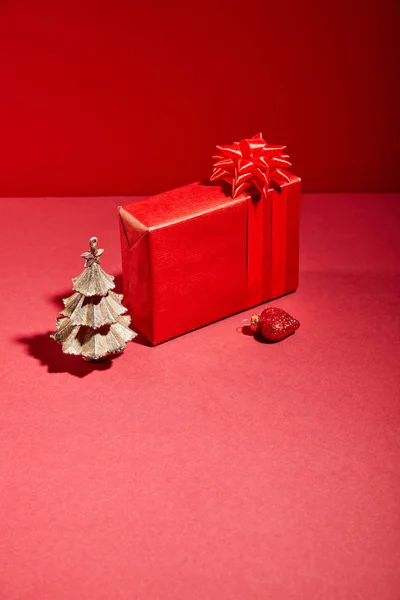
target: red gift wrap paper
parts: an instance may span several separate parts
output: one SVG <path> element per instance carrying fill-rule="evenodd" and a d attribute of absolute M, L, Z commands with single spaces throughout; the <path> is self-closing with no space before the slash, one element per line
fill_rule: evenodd
<path fill-rule="evenodd" d="M 256 197 L 244 193 L 233 199 L 228 184 L 216 185 L 195 183 L 125 205 L 119 208 L 125 301 L 132 317 L 132 326 L 141 333 L 154 345 L 225 317 L 295 290 L 298 286 L 299 250 L 300 178 L 288 173 L 289 182 Z"/>

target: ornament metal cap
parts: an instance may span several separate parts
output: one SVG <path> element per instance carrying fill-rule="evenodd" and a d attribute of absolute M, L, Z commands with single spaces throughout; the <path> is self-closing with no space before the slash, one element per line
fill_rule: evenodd
<path fill-rule="evenodd" d="M 250 327 L 252 331 L 257 331 L 258 327 L 259 315 L 255 314 L 253 315 L 252 316 L 250 322 Z"/>

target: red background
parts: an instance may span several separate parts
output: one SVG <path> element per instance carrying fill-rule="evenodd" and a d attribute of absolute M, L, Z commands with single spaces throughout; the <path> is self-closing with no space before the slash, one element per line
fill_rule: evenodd
<path fill-rule="evenodd" d="M 112 3 L 99 0 L 0 0 L 1 114 L 0 195 L 78 195 L 152 193 L 207 176 L 211 173 L 211 156 L 216 143 L 226 143 L 261 131 L 270 143 L 287 143 L 296 174 L 302 175 L 305 191 L 399 190 L 396 168 L 399 161 L 398 97 L 397 80 L 399 45 L 397 31 L 399 12 L 397 0 L 383 0 L 378 4 L 362 0 L 268 2 L 264 0 L 175 2 L 116 0 Z"/>

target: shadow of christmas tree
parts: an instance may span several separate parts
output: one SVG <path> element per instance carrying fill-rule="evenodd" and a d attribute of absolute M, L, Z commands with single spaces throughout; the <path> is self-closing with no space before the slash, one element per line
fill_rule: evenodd
<path fill-rule="evenodd" d="M 51 332 L 49 332 L 28 337 L 17 338 L 17 342 L 24 345 L 28 354 L 39 361 L 41 365 L 46 366 L 49 373 L 68 373 L 79 378 L 84 377 L 95 371 L 102 371 L 111 368 L 113 361 L 118 359 L 119 355 L 112 357 L 108 357 L 100 362 L 88 362 L 79 357 L 63 353 L 53 340 L 49 337 Z"/>
<path fill-rule="evenodd" d="M 110 355 L 100 361 L 89 362 L 82 359 L 81 357 L 70 354 L 65 354 L 50 337 L 51 331 L 26 337 L 20 337 L 15 339 L 16 342 L 25 346 L 26 353 L 33 358 L 40 362 L 41 365 L 47 367 L 48 373 L 68 373 L 76 377 L 82 378 L 95 371 L 102 371 L 110 369 L 113 362 L 119 358 L 120 354 Z M 50 303 L 57 307 L 59 312 L 64 308 L 63 299 L 71 295 L 71 290 L 66 288 L 65 292 L 54 294 L 49 298 Z M 151 347 L 151 344 L 140 334 L 134 338 L 133 342 L 142 345 Z M 122 292 L 122 275 L 118 273 L 115 277 L 115 288 L 118 292 Z M 54 322 L 58 315 L 54 313 Z"/>
<path fill-rule="evenodd" d="M 82 378 L 95 371 L 101 371 L 110 369 L 113 361 L 117 359 L 119 355 L 114 356 L 110 356 L 101 361 L 95 362 L 91 362 L 85 361 L 80 357 L 68 354 L 64 354 L 61 350 L 49 336 L 53 332 L 49 331 L 28 337 L 20 337 L 15 340 L 24 346 L 28 355 L 40 362 L 41 365 L 47 367 L 48 373 L 68 373 L 76 377 Z M 50 296 L 49 300 L 60 312 L 63 308 L 63 299 L 71 295 L 71 289 L 67 289 L 63 292 Z M 122 288 L 122 276 L 118 274 L 115 278 L 116 289 Z M 54 313 L 54 322 L 58 314 Z"/>

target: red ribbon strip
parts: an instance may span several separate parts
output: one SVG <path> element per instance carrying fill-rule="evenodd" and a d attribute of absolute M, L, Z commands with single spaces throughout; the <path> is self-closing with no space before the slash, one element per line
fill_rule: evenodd
<path fill-rule="evenodd" d="M 247 249 L 247 306 L 254 306 L 266 299 L 283 295 L 285 288 L 286 233 L 286 198 L 269 189 L 271 181 L 278 185 L 291 181 L 283 169 L 291 166 L 287 155 L 282 153 L 286 146 L 268 145 L 259 133 L 253 137 L 227 146 L 217 146 L 217 155 L 213 157 L 214 165 L 210 181 L 222 179 L 232 184 L 232 197 L 235 198 L 247 189 L 249 193 L 261 192 L 261 201 L 250 198 L 248 202 Z M 268 284 L 265 278 L 264 273 L 268 273 Z"/>

